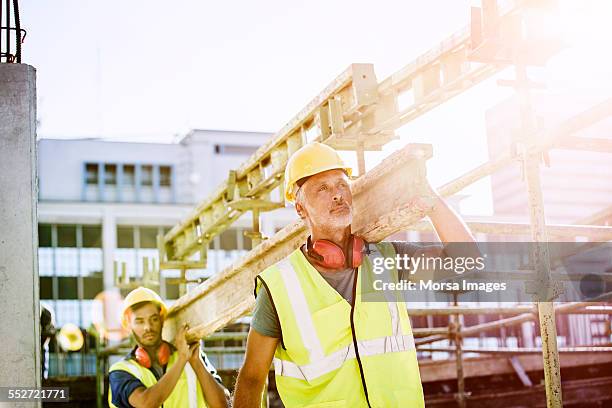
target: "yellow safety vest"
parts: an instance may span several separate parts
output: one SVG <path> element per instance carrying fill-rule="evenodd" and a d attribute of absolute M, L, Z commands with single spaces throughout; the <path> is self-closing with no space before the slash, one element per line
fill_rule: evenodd
<path fill-rule="evenodd" d="M 172 392 L 163 404 L 163 408 L 198 408 L 207 406 L 196 374 L 192 367 L 187 362 Z M 152 372 L 148 369 L 142 366 L 135 359 L 124 359 L 117 362 L 111 366 L 109 373 L 118 370 L 122 370 L 131 374 L 140 380 L 146 388 L 156 385 L 157 380 Z M 168 371 L 176 361 L 178 355 L 176 351 L 170 355 L 167 367 Z M 112 402 L 112 392 L 109 385 L 108 398 L 108 403 L 111 408 L 117 408 Z"/>
<path fill-rule="evenodd" d="M 286 407 L 328 408 L 337 407 L 364 407 L 381 408 L 396 407 L 415 408 L 424 407 L 424 400 L 414 341 L 405 303 L 397 294 L 378 293 L 382 302 L 364 302 L 361 295 L 372 291 L 371 279 L 379 279 L 373 272 L 372 261 L 376 256 L 395 257 L 395 251 L 391 243 L 379 243 L 358 269 L 353 307 L 331 287 L 310 263 L 299 249 L 280 262 L 262 272 L 256 279 L 256 292 L 265 284 L 279 318 L 282 336 L 273 359 L 277 388 Z M 397 279 L 397 269 L 384 271 L 389 275 L 387 279 Z M 362 277 L 368 283 L 362 293 Z"/>

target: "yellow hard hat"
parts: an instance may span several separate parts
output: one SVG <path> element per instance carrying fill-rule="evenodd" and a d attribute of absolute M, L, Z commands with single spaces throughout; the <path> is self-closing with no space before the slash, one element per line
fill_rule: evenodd
<path fill-rule="evenodd" d="M 134 305 L 143 302 L 152 302 L 158 305 L 160 309 L 160 316 L 165 317 L 167 310 L 166 306 L 160 296 L 152 290 L 144 287 L 138 287 L 130 292 L 125 298 L 123 303 L 122 314 L 122 324 L 124 328 L 128 326 L 127 314 L 125 313 Z"/>
<path fill-rule="evenodd" d="M 84 342 L 84 338 L 80 328 L 72 323 L 66 323 L 61 329 L 57 337 L 57 339 L 62 348 L 67 351 L 75 351 L 80 350 L 83 346 Z"/>
<path fill-rule="evenodd" d="M 296 183 L 300 179 L 333 169 L 341 169 L 345 171 L 349 177 L 352 173 L 352 169 L 346 166 L 335 149 L 325 144 L 317 142 L 312 142 L 298 149 L 289 159 L 285 170 L 284 189 L 285 199 L 290 202 L 294 202 L 297 190 Z"/>

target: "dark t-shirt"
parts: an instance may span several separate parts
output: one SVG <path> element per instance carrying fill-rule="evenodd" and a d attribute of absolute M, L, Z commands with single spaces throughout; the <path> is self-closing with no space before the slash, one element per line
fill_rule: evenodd
<path fill-rule="evenodd" d="M 251 327 L 261 334 L 270 337 L 277 338 L 281 338 L 281 330 L 279 320 L 275 310 L 270 300 L 269 294 L 263 286 L 257 296 L 254 310 L 251 322 Z M 319 272 L 328 283 L 334 289 L 350 303 L 352 303 L 353 292 L 354 268 L 347 268 L 346 270 L 327 273 L 323 272 Z M 423 248 L 423 246 L 407 242 L 393 241 L 392 243 L 398 255 L 412 257 L 417 250 Z M 404 279 L 405 271 L 398 268 L 399 280 Z"/>
<path fill-rule="evenodd" d="M 136 377 L 128 372 L 123 370 L 114 370 L 109 375 L 109 382 L 112 393 L 112 403 L 119 408 L 134 408 L 129 402 L 129 397 L 138 387 L 145 387 L 143 383 Z M 203 362 L 205 368 L 219 384 L 223 385 L 222 381 L 215 368 L 210 362 L 203 350 L 200 347 L 200 357 Z M 149 369 L 158 381 L 165 371 L 162 367 L 154 366 Z M 126 359 L 134 358 L 135 347 L 126 357 Z"/>

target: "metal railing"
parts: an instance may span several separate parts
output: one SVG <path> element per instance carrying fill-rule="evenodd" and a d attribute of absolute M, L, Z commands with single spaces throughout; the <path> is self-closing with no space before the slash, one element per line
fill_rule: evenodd
<path fill-rule="evenodd" d="M 0 0 L 0 63 L 21 63 L 22 51 L 22 45 L 27 34 L 26 30 L 22 29 L 20 20 L 19 11 L 18 0 Z"/>

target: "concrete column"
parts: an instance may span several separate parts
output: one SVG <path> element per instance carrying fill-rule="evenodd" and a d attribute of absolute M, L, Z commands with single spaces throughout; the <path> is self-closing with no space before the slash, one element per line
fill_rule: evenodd
<path fill-rule="evenodd" d="M 114 215 L 110 209 L 105 209 L 103 214 L 102 225 L 103 262 L 104 270 L 103 276 L 104 288 L 105 290 L 112 289 L 114 286 L 113 262 L 115 257 L 115 253 L 117 245 L 117 241 L 116 220 Z"/>
<path fill-rule="evenodd" d="M 37 221 L 36 118 L 36 95 L 35 68 L 24 64 L 4 64 L 0 65 L 0 337 L 2 341 L 2 363 L 0 367 L 0 386 L 40 387 L 40 343 L 39 286 L 37 252 L 38 246 Z M 38 406 L 31 403 L 10 406 Z"/>

